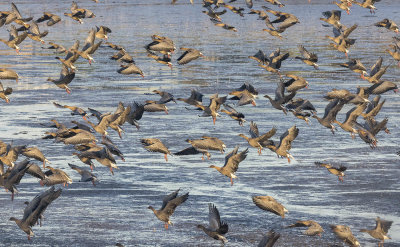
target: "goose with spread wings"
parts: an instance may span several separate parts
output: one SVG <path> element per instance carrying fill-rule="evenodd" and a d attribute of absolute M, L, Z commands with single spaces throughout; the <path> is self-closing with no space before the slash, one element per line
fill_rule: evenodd
<path fill-rule="evenodd" d="M 171 217 L 177 207 L 183 203 L 188 199 L 189 195 L 189 193 L 187 193 L 179 197 L 177 197 L 178 193 L 180 189 L 179 189 L 174 192 L 164 197 L 162 207 L 158 210 L 155 209 L 151 206 L 148 207 L 148 209 L 152 210 L 156 217 L 161 221 L 165 222 L 164 226 L 166 230 L 167 228 L 168 230 L 168 225 L 173 225 L 169 218 Z"/>
<path fill-rule="evenodd" d="M 232 187 L 233 185 L 233 178 L 238 178 L 235 174 L 238 168 L 239 163 L 243 161 L 247 156 L 248 150 L 248 148 L 243 151 L 239 153 L 238 152 L 239 146 L 236 146 L 230 153 L 226 155 L 225 159 L 225 163 L 223 167 L 218 167 L 214 165 L 212 165 L 208 168 L 214 168 L 222 174 L 230 178 L 231 184 Z"/>
<path fill-rule="evenodd" d="M 198 228 L 203 230 L 207 235 L 216 240 L 221 240 L 223 244 L 224 243 L 228 242 L 228 241 L 223 235 L 227 233 L 229 228 L 228 229 L 228 224 L 222 221 L 221 221 L 219 212 L 217 208 L 214 204 L 210 203 L 209 204 L 209 216 L 208 214 L 209 222 L 209 227 L 206 227 L 202 225 L 197 225 Z"/>
<path fill-rule="evenodd" d="M 62 191 L 61 189 L 55 190 L 54 186 L 49 189 L 36 196 L 32 201 L 28 203 L 24 210 L 24 214 L 22 219 L 18 219 L 14 217 L 10 217 L 10 221 L 15 221 L 19 228 L 25 232 L 28 236 L 28 240 L 35 235 L 34 234 L 31 227 L 35 225 L 40 217 L 44 212 L 49 205 L 51 203 L 60 196 Z"/>
<path fill-rule="evenodd" d="M 295 124 L 294 126 L 288 129 L 285 133 L 281 135 L 279 144 L 277 146 L 274 142 L 272 145 L 269 145 L 265 146 L 278 155 L 278 157 L 286 157 L 289 163 L 291 162 L 290 158 L 295 158 L 288 152 L 291 148 L 292 141 L 296 138 L 299 132 L 299 129 L 298 129 Z"/>

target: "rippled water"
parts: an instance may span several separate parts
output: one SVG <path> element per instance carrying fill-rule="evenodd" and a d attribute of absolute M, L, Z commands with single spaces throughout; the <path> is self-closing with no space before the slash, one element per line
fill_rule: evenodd
<path fill-rule="evenodd" d="M 399 173 L 398 141 L 400 116 L 398 96 L 389 91 L 382 97 L 387 100 L 377 119 L 389 118 L 390 135 L 378 134 L 378 148 L 372 150 L 359 138 L 353 140 L 341 129 L 335 135 L 312 119 L 311 125 L 274 109 L 262 95 L 273 95 L 278 77 L 265 71 L 247 57 L 260 49 L 268 54 L 278 47 L 294 56 L 299 54 L 296 46 L 300 44 L 319 55 L 320 70 L 316 71 L 293 58 L 283 63 L 282 72 L 304 76 L 310 83 L 309 89 L 300 91 L 297 96 L 311 100 L 321 116 L 327 103 L 321 95 L 334 88 L 344 88 L 355 92 L 356 86 L 368 86 L 356 74 L 337 65 L 346 61 L 344 54 L 330 49 L 324 35 L 332 35 L 331 28 L 323 27 L 320 19 L 322 11 L 337 9 L 328 1 L 287 0 L 282 11 L 296 14 L 301 22 L 283 33 L 284 40 L 277 39 L 260 30 L 266 25 L 254 15 L 246 15 L 242 18 L 229 11 L 221 18 L 238 29 L 237 34 L 214 26 L 203 13 L 199 0 L 192 6 L 185 0 L 181 0 L 173 7 L 168 0 L 79 2 L 80 7 L 91 9 L 97 16 L 93 19 L 85 19 L 81 25 L 61 15 L 71 7 L 68 1 L 16 1 L 22 15 L 38 18 L 44 10 L 62 16 L 63 21 L 50 28 L 40 25 L 41 31 L 49 29 L 49 35 L 44 39 L 69 47 L 77 39 L 83 43 L 88 31 L 96 25 L 105 25 L 112 29 L 110 41 L 124 46 L 145 74 L 145 78 L 117 74 L 119 64 L 108 59 L 115 51 L 102 46 L 94 55 L 95 63 L 91 66 L 81 59 L 76 63 L 78 71 L 71 87 L 71 96 L 45 80 L 49 77 L 58 78 L 60 67 L 51 50 L 42 49 L 39 43 L 27 40 L 21 44 L 21 56 L 0 43 L 0 66 L 15 69 L 21 76 L 20 82 L 2 80 L 4 86 L 12 86 L 11 104 L 0 103 L 0 139 L 17 145 L 26 144 L 39 147 L 55 167 L 64 169 L 75 180 L 46 211 L 44 226 L 32 228 L 36 235 L 30 243 L 14 222 L 8 220 L 11 216 L 22 217 L 24 207 L 23 203 L 44 190 L 35 178 L 25 176 L 18 187 L 20 192 L 12 203 L 9 194 L 0 189 L 0 246 L 111 246 L 118 242 L 131 246 L 217 246 L 221 245 L 196 228 L 196 224 L 208 224 L 208 202 L 214 203 L 220 211 L 221 218 L 229 224 L 228 246 L 254 246 L 268 230 L 273 229 L 282 234 L 275 246 L 324 246 L 343 245 L 329 229 L 329 224 L 348 224 L 363 246 L 376 246 L 378 242 L 358 229 L 375 227 L 375 216 L 394 221 L 389 233 L 392 238 L 384 246 L 400 246 Z M 168 104 L 171 113 L 146 113 L 140 121 L 140 130 L 126 124 L 122 141 L 113 130 L 109 134 L 125 155 L 127 162 L 117 161 L 119 168 L 113 177 L 106 168 L 98 164 L 94 172 L 101 181 L 95 188 L 89 183 L 78 183 L 80 177 L 67 166 L 68 162 L 84 166 L 72 153 L 72 147 L 41 138 L 48 129 L 40 125 L 54 118 L 63 123 L 82 119 L 70 115 L 69 110 L 56 109 L 50 102 L 94 108 L 103 112 L 114 111 L 119 101 L 127 103 L 159 98 L 146 94 L 157 88 L 167 91 L 178 97 L 188 97 L 193 87 L 205 95 L 205 104 L 211 94 L 225 95 L 245 82 L 253 84 L 260 93 L 256 108 L 248 105 L 237 108 L 246 115 L 247 122 L 243 128 L 224 114 L 213 127 L 211 118 L 198 118 L 198 112 L 187 110 L 183 102 Z M 228 179 L 207 166 L 224 164 L 224 154 L 214 153 L 210 161 L 201 161 L 200 156 L 172 157 L 166 163 L 161 154 L 146 152 L 140 144 L 140 137 L 159 137 L 174 153 L 188 146 L 184 139 L 206 135 L 218 137 L 224 141 L 229 152 L 236 144 L 246 149 L 247 143 L 238 134 L 247 134 L 250 120 L 255 121 L 262 133 L 276 126 L 278 130 L 276 138 L 294 124 L 301 130 L 290 151 L 295 158 L 291 164 L 265 149 L 260 157 L 252 147 L 248 156 L 240 165 L 235 183 L 231 188 Z M 384 76 L 385 80 L 398 81 L 400 70 L 385 50 L 395 33 L 376 28 L 372 24 L 388 16 L 399 23 L 400 1 L 383 1 L 376 4 L 378 10 L 374 16 L 367 10 L 354 5 L 351 15 L 343 14 L 341 23 L 350 26 L 356 23 L 360 26 L 350 35 L 358 40 L 350 51 L 350 57 L 359 58 L 369 68 L 380 55 L 384 58 L 384 64 L 392 64 Z M 181 52 L 173 55 L 174 65 L 172 70 L 149 59 L 143 47 L 150 42 L 153 34 L 165 35 L 173 39 L 177 47 L 191 47 L 201 50 L 206 57 L 178 67 L 175 60 Z M 190 192 L 189 200 L 177 209 L 171 219 L 175 224 L 166 231 L 147 206 L 160 207 L 163 196 L 179 188 L 182 193 Z M 251 201 L 252 195 L 272 195 L 290 211 L 284 219 L 259 209 Z M 308 237 L 302 234 L 303 229 L 287 229 L 283 227 L 301 219 L 312 219 L 318 221 L 326 231 L 321 237 Z M 327 160 L 340 162 L 348 166 L 345 181 L 341 183 L 325 169 L 315 168 L 314 161 Z M 337 117 L 341 121 L 352 106 L 346 106 Z M 0 3 L 0 10 L 10 10 L 10 1 Z M 255 10 L 268 3 L 262 1 L 254 1 Z M 6 27 L 1 27 L 0 37 L 8 37 Z M 233 5 L 245 7 L 242 0 Z"/>

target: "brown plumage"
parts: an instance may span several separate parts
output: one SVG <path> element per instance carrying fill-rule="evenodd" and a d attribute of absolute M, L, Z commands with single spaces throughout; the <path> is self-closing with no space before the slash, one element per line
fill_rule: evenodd
<path fill-rule="evenodd" d="M 280 234 L 275 232 L 272 230 L 271 230 L 262 238 L 258 245 L 258 247 L 273 247 L 273 246 L 278 239 L 280 238 Z"/>
<path fill-rule="evenodd" d="M 62 191 L 61 189 L 55 190 L 54 186 L 49 189 L 50 190 L 45 191 L 38 195 L 25 207 L 24 212 L 23 218 L 21 220 L 11 216 L 10 221 L 15 221 L 19 228 L 25 232 L 28 236 L 28 240 L 35 235 L 34 234 L 31 228 L 33 226 L 38 222 L 38 220 L 42 215 L 50 203 L 59 197 Z"/>
<path fill-rule="evenodd" d="M 177 100 L 182 101 L 186 103 L 194 106 L 197 105 L 202 105 L 202 102 L 203 94 L 193 89 L 191 90 L 191 94 L 189 98 L 177 98 Z"/>
<path fill-rule="evenodd" d="M 87 118 L 87 115 L 86 110 L 85 112 L 82 108 L 74 106 L 62 105 L 59 104 L 55 102 L 52 103 L 58 108 L 66 108 L 72 110 L 71 115 L 78 115 L 82 116 L 82 117 L 86 122 Z"/>
<path fill-rule="evenodd" d="M 229 228 L 228 229 L 228 224 L 220 220 L 220 215 L 218 210 L 214 204 L 210 203 L 209 204 L 209 212 L 208 216 L 209 222 L 209 227 L 205 227 L 202 225 L 197 225 L 197 228 L 202 229 L 207 235 L 216 240 L 221 240 L 223 244 L 224 243 L 228 242 L 228 241 L 223 235 L 227 233 Z"/>
<path fill-rule="evenodd" d="M 284 85 L 286 89 L 286 91 L 290 93 L 295 92 L 303 88 L 308 88 L 309 83 L 302 77 L 300 76 L 290 74 L 286 74 L 287 77 L 292 78 L 284 83 Z"/>
<path fill-rule="evenodd" d="M 71 81 L 75 78 L 75 71 L 71 69 L 71 70 L 66 66 L 63 63 L 62 68 L 59 79 L 56 80 L 49 78 L 46 80 L 52 82 L 58 87 L 66 90 L 66 91 L 69 95 L 71 92 L 70 88 L 68 86 Z"/>
<path fill-rule="evenodd" d="M 292 99 L 293 99 L 296 94 L 296 92 L 293 92 L 288 95 L 286 95 L 284 94 L 285 88 L 284 83 L 281 79 L 277 84 L 277 87 L 275 91 L 275 98 L 273 99 L 268 95 L 264 95 L 265 98 L 268 98 L 271 104 L 275 109 L 282 110 L 285 114 L 286 116 L 287 112 L 286 110 L 283 106 L 283 104 L 285 104 L 291 100 Z"/>
<path fill-rule="evenodd" d="M 179 65 L 187 64 L 188 63 L 200 57 L 204 57 L 204 55 L 198 50 L 191 48 L 183 48 L 183 47 L 179 49 L 184 51 L 184 52 L 177 60 Z"/>
<path fill-rule="evenodd" d="M 52 26 L 57 23 L 61 21 L 61 18 L 57 15 L 47 12 L 45 12 L 44 11 L 43 16 L 36 20 L 37 23 L 44 22 L 42 21 L 47 21 L 46 24 L 48 26 Z"/>
<path fill-rule="evenodd" d="M 186 141 L 190 143 L 192 145 L 193 149 L 184 150 L 180 151 L 184 153 L 176 155 L 183 155 L 187 153 L 185 152 L 189 152 L 189 154 L 196 153 L 202 153 L 203 155 L 202 159 L 204 160 L 204 155 L 206 155 L 209 159 L 211 156 L 208 152 L 208 150 L 214 150 L 219 151 L 224 154 L 224 150 L 226 147 L 223 141 L 215 137 L 213 137 L 203 136 L 202 139 L 192 139 L 194 140 L 187 139 Z"/>
<path fill-rule="evenodd" d="M 338 176 L 339 181 L 343 182 L 343 177 L 345 176 L 344 171 L 348 170 L 347 169 L 347 167 L 340 165 L 339 167 L 335 167 L 330 164 L 331 163 L 321 162 L 315 162 L 315 165 L 322 167 L 325 167 L 330 173 L 335 175 Z"/>
<path fill-rule="evenodd" d="M 69 184 L 72 184 L 72 180 L 67 173 L 60 169 L 51 167 L 50 166 L 46 166 L 49 170 L 45 172 L 46 177 L 44 179 L 40 180 L 40 185 L 43 186 L 51 186 L 57 184 L 62 184 L 65 186 L 64 187 Z"/>
<path fill-rule="evenodd" d="M 225 163 L 223 167 L 219 167 L 212 165 L 208 168 L 214 168 L 222 174 L 230 178 L 231 183 L 231 187 L 233 184 L 233 178 L 238 178 L 235 174 L 238 168 L 239 163 L 243 161 L 247 156 L 248 150 L 248 148 L 243 151 L 239 153 L 238 152 L 239 146 L 236 146 L 230 153 L 226 155 L 225 159 Z"/>
<path fill-rule="evenodd" d="M 360 74 L 362 79 L 365 79 L 365 77 L 363 76 L 367 75 L 366 69 L 364 65 L 363 65 L 359 59 L 351 59 L 346 63 L 344 63 L 340 64 L 340 66 L 349 68 L 351 70 L 355 72 Z"/>
<path fill-rule="evenodd" d="M 326 11 L 322 13 L 326 18 L 321 18 L 319 19 L 335 27 L 341 27 L 340 18 L 341 20 L 341 11 L 339 10 L 333 10 L 331 11 Z"/>
<path fill-rule="evenodd" d="M 107 34 L 112 32 L 111 29 L 105 26 L 99 26 L 101 27 L 96 26 L 96 32 L 95 37 L 100 39 L 104 39 L 107 40 L 108 38 Z"/>
<path fill-rule="evenodd" d="M 10 100 L 8 96 L 9 95 L 11 94 L 13 90 L 11 89 L 13 88 L 7 87 L 5 90 L 1 82 L 0 83 L 0 98 L 5 100 L 6 103 L 10 103 Z"/>
<path fill-rule="evenodd" d="M 393 222 L 394 221 L 388 221 L 380 219 L 380 217 L 377 217 L 376 220 L 376 224 L 375 228 L 370 230 L 366 229 L 362 229 L 359 231 L 364 232 L 366 232 L 371 236 L 376 239 L 380 240 L 382 241 L 378 243 L 378 246 L 382 246 L 383 247 L 385 238 L 386 239 L 391 239 L 387 234 Z"/>
<path fill-rule="evenodd" d="M 227 114 L 233 119 L 237 121 L 238 121 L 240 126 L 243 126 L 243 123 L 246 122 L 244 114 L 237 111 L 232 107 L 226 104 L 224 104 L 225 109 L 222 109 L 221 112 L 223 112 Z"/>
<path fill-rule="evenodd" d="M 309 52 L 304 46 L 300 45 L 298 45 L 298 47 L 302 56 L 301 57 L 297 56 L 296 55 L 295 59 L 299 59 L 306 64 L 314 67 L 314 69 L 318 69 L 319 67 L 317 63 L 318 59 L 317 55 L 314 53 Z"/>
<path fill-rule="evenodd" d="M 296 138 L 299 132 L 299 129 L 298 129 L 295 124 L 293 127 L 289 128 L 286 132 L 281 135 L 279 144 L 277 146 L 274 142 L 272 145 L 269 145 L 265 146 L 278 155 L 278 157 L 286 157 L 289 163 L 291 162 L 290 158 L 295 158 L 288 152 L 291 148 L 292 141 Z"/>
<path fill-rule="evenodd" d="M 16 50 L 17 53 L 19 53 L 20 49 L 18 45 L 28 36 L 28 34 L 27 32 L 23 32 L 23 34 L 19 35 L 14 25 L 11 25 L 11 27 L 9 39 L 8 41 L 3 39 L 0 39 L 0 41 L 7 45 L 9 47 Z"/>
<path fill-rule="evenodd" d="M 157 35 L 153 35 L 152 38 L 153 41 L 149 44 L 145 46 L 146 49 L 152 51 L 160 52 L 164 54 L 169 53 L 167 52 L 173 53 L 176 49 L 176 48 L 173 41 L 170 39 L 166 37 L 162 37 Z"/>
<path fill-rule="evenodd" d="M 261 209 L 264 210 L 271 212 L 282 217 L 283 218 L 285 217 L 285 213 L 289 212 L 288 211 L 283 205 L 278 202 L 271 196 L 253 196 L 252 199 L 254 204 Z"/>
<path fill-rule="evenodd" d="M 132 74 L 138 74 L 142 76 L 144 79 L 144 75 L 141 69 L 134 64 L 129 64 L 131 65 L 121 65 L 121 67 L 117 72 L 121 74 L 127 75 Z"/>
<path fill-rule="evenodd" d="M 12 202 L 14 198 L 14 194 L 19 192 L 15 186 L 19 184 L 26 171 L 28 170 L 31 165 L 29 162 L 30 161 L 26 159 L 14 165 L 11 169 L 10 173 L 6 173 L 4 178 L 3 185 L 5 189 L 10 191 L 12 193 L 11 198 Z"/>
<path fill-rule="evenodd" d="M 258 154 L 261 155 L 261 150 L 272 142 L 268 140 L 276 133 L 276 128 L 273 128 L 268 132 L 260 136 L 257 124 L 252 121 L 251 121 L 250 125 L 250 129 L 249 132 L 251 136 L 250 138 L 246 136 L 243 134 L 239 134 L 239 136 L 247 140 L 249 144 L 249 145 L 258 149 Z"/>
<path fill-rule="evenodd" d="M 330 227 L 337 237 L 339 238 L 349 245 L 353 247 L 355 247 L 360 246 L 360 245 L 357 239 L 355 238 L 350 229 L 350 227 L 343 225 L 331 225 Z"/>
<path fill-rule="evenodd" d="M 3 80 L 7 79 L 16 80 L 17 83 L 18 81 L 19 76 L 14 70 L 5 68 L 0 68 L 0 79 L 4 79 Z"/>
<path fill-rule="evenodd" d="M 303 233 L 309 236 L 312 236 L 317 235 L 321 236 L 321 233 L 325 231 L 323 229 L 316 221 L 310 220 L 306 220 L 302 221 L 300 220 L 295 223 L 291 225 L 287 226 L 287 228 L 296 227 L 308 227 L 308 229 Z"/>
<path fill-rule="evenodd" d="M 161 140 L 154 138 L 145 138 L 140 140 L 145 149 L 151 152 L 158 152 L 163 153 L 166 161 L 168 161 L 167 154 L 170 154 L 171 156 L 171 152 L 168 149 L 161 141 Z"/>
<path fill-rule="evenodd" d="M 218 94 L 213 94 L 215 95 L 210 96 L 210 104 L 207 106 L 201 105 L 194 105 L 202 110 L 203 110 L 203 115 L 202 113 L 201 117 L 207 117 L 211 116 L 213 120 L 213 123 L 215 126 L 216 118 L 220 116 L 218 112 L 220 108 L 221 105 L 224 104 L 227 98 L 227 96 L 222 97 L 218 97 Z"/>
<path fill-rule="evenodd" d="M 180 189 L 179 189 L 174 192 L 164 197 L 162 206 L 159 210 L 155 210 L 152 206 L 149 206 L 148 209 L 151 209 L 157 218 L 161 221 L 165 222 L 164 226 L 166 230 L 167 228 L 168 230 L 168 225 L 173 225 L 169 218 L 171 217 L 177 207 L 188 199 L 189 193 L 187 193 L 179 197 L 177 197 L 178 193 Z"/>
<path fill-rule="evenodd" d="M 333 121 L 336 123 L 344 130 L 351 133 L 352 138 L 354 139 L 354 134 L 359 132 L 354 128 L 354 124 L 355 125 L 357 119 L 367 107 L 367 103 L 365 103 L 358 105 L 359 106 L 353 108 L 346 113 L 346 118 L 344 122 L 342 123 L 336 120 Z"/>
<path fill-rule="evenodd" d="M 35 159 L 39 161 L 43 162 L 43 168 L 45 168 L 45 164 L 46 162 L 50 163 L 49 162 L 45 157 L 41 151 L 36 147 L 31 147 L 29 148 L 24 148 L 21 153 L 23 155 L 27 157 Z"/>

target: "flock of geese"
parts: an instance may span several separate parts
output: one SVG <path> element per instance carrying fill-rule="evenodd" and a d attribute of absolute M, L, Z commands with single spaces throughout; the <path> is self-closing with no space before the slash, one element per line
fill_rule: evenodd
<path fill-rule="evenodd" d="M 228 104 L 226 100 L 237 100 L 236 106 L 251 104 L 255 106 L 258 92 L 252 84 L 244 83 L 241 87 L 231 91 L 228 96 L 211 95 L 209 105 L 203 104 L 203 94 L 193 89 L 187 98 L 176 98 L 169 92 L 153 90 L 161 97 L 157 100 L 148 100 L 143 103 L 135 102 L 128 104 L 119 103 L 114 113 L 103 113 L 91 108 L 86 110 L 76 106 L 63 105 L 53 101 L 54 106 L 81 117 L 85 123 L 73 121 L 73 126 L 53 119 L 45 127 L 52 129 L 45 132 L 43 139 L 53 139 L 66 145 L 66 150 L 74 149 L 71 154 L 77 156 L 87 168 L 68 163 L 70 168 L 81 174 L 81 182 L 91 182 L 95 187 L 99 180 L 92 172 L 96 161 L 109 169 L 112 175 L 118 168 L 116 158 L 125 161 L 124 155 L 109 137 L 109 129 L 116 131 L 121 140 L 124 133 L 123 126 L 127 124 L 140 128 L 139 122 L 145 112 L 168 112 L 167 103 L 181 101 L 202 113 L 201 117 L 211 117 L 214 125 L 223 112 L 242 126 L 246 122 L 245 115 Z M 327 102 L 323 117 L 317 116 L 315 107 L 309 100 L 296 97 L 297 92 L 310 85 L 306 79 L 298 75 L 282 73 L 281 67 L 291 55 L 278 48 L 268 56 L 261 49 L 249 58 L 257 62 L 258 66 L 279 77 L 274 97 L 264 95 L 275 109 L 285 114 L 291 113 L 308 124 L 312 117 L 334 134 L 337 129 L 335 124 L 355 138 L 357 134 L 371 148 L 377 147 L 377 134 L 382 130 L 389 133 L 387 127 L 388 117 L 380 121 L 375 119 L 386 101 L 381 99 L 382 94 L 397 90 L 397 85 L 390 81 L 380 79 L 391 65 L 383 66 L 383 59 L 379 58 L 369 72 L 359 59 L 351 58 L 340 65 L 351 70 L 372 84 L 368 87 L 359 87 L 353 92 L 343 89 L 335 89 L 323 95 Z M 34 234 L 31 228 L 40 222 L 47 207 L 62 194 L 62 189 L 53 187 L 58 184 L 68 185 L 73 181 L 63 169 L 51 167 L 48 160 L 38 147 L 20 146 L 0 141 L 0 186 L 11 192 L 11 201 L 17 191 L 17 186 L 26 173 L 38 178 L 42 186 L 51 186 L 26 204 L 22 219 L 10 218 L 31 238 Z M 283 132 L 278 140 L 271 140 L 279 130 L 275 127 L 260 134 L 257 123 L 250 121 L 249 136 L 238 134 L 248 142 L 249 147 L 241 150 L 236 146 L 225 156 L 225 164 L 221 167 L 213 165 L 209 166 L 228 178 L 232 187 L 240 163 L 249 155 L 249 148 L 255 148 L 260 156 L 265 148 L 290 162 L 293 158 L 289 151 L 300 131 L 295 125 Z M 302 22 L 293 14 L 273 10 L 272 7 L 284 8 L 284 4 L 276 0 L 264 0 L 272 5 L 253 10 L 253 0 L 245 0 L 248 10 L 231 5 L 223 0 L 203 0 L 204 14 L 209 15 L 212 25 L 236 32 L 236 28 L 223 22 L 222 16 L 228 11 L 241 16 L 245 14 L 258 15 L 258 20 L 265 22 L 267 28 L 263 30 L 275 38 L 284 39 L 284 31 Z M 70 85 L 78 72 L 75 62 L 81 58 L 93 65 L 95 53 L 112 32 L 107 26 L 101 26 L 91 29 L 81 49 L 79 39 L 68 49 L 60 44 L 49 42 L 47 49 L 54 49 L 61 66 L 60 78 L 47 80 L 71 94 Z M 44 45 L 48 31 L 41 32 L 38 23 L 45 22 L 46 26 L 51 27 L 61 21 L 61 16 L 47 12 L 37 19 L 22 16 L 13 2 L 9 11 L 0 11 L 0 27 L 9 29 L 9 40 L 0 39 L 5 45 L 19 53 L 25 39 L 29 38 Z M 352 0 L 342 0 L 334 3 L 340 10 L 322 12 L 323 25 L 332 26 L 334 36 L 326 36 L 332 42 L 330 46 L 349 57 L 351 46 L 357 41 L 349 37 L 358 25 L 347 27 L 340 22 L 342 10 L 350 13 L 350 9 L 355 4 L 374 12 L 378 9 L 373 5 L 381 0 L 366 0 L 359 2 Z M 223 141 L 215 137 L 205 135 L 198 139 L 187 139 L 188 147 L 180 151 L 172 152 L 157 138 L 141 138 L 141 143 L 146 150 L 163 154 L 167 162 L 169 155 L 192 155 L 201 154 L 203 159 L 211 159 L 210 151 L 225 152 L 226 147 Z M 154 34 L 144 48 L 149 58 L 172 68 L 172 55 L 177 49 L 172 39 Z M 172 223 L 170 219 L 176 209 L 190 198 L 188 192 L 178 197 L 179 189 L 164 197 L 160 210 L 148 207 L 167 229 Z M 229 242 L 224 235 L 228 232 L 228 223 L 223 220 L 215 204 L 209 203 L 209 226 L 197 225 L 208 236 L 224 243 Z M 105 42 L 106 46 L 118 52 L 110 58 L 122 64 L 116 72 L 125 75 L 142 76 L 146 75 L 123 46 Z M 284 218 L 287 209 L 271 196 L 253 196 L 255 206 Z M 360 230 L 381 241 L 378 246 L 383 245 L 384 240 L 389 239 L 388 232 L 392 222 L 376 217 L 376 228 Z M 83 23 L 84 19 L 97 17 L 92 11 L 80 7 L 73 1 L 69 12 L 64 14 L 65 18 L 70 18 L 78 23 Z M 361 246 L 348 226 L 331 224 L 331 230 L 349 246 Z M 318 70 L 318 55 L 312 52 L 312 47 L 298 45 L 301 56 L 293 57 Z M 180 47 L 181 54 L 177 60 L 177 65 L 184 65 L 203 57 L 202 52 L 194 48 Z M 308 227 L 304 234 L 311 236 L 320 235 L 326 231 L 314 220 L 300 220 L 287 227 Z M 347 167 L 333 163 L 317 161 L 316 166 L 325 168 L 343 182 Z M 400 39 L 393 36 L 393 42 L 386 51 L 400 64 Z M 259 246 L 273 246 L 280 236 L 279 232 L 271 231 L 260 240 Z M 0 67 L 0 80 L 18 80 L 19 75 L 13 70 Z M 7 103 L 12 103 L 13 89 L 0 84 L 0 97 Z M 384 19 L 374 25 L 398 33 L 398 27 L 391 19 Z M 340 122 L 335 118 L 345 104 L 354 104 L 353 108 L 347 112 L 345 122 Z M 31 159 L 42 162 L 41 166 L 34 163 Z M 364 118 L 363 124 L 356 119 Z M 27 158 L 18 161 L 21 155 Z M 99 121 L 92 121 L 93 116 Z"/>

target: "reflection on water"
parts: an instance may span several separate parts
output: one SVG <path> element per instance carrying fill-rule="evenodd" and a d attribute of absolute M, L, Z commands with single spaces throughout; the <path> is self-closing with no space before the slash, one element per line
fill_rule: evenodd
<path fill-rule="evenodd" d="M 321 26 L 321 12 L 337 8 L 328 1 L 324 1 L 288 0 L 282 11 L 296 14 L 301 22 L 282 33 L 285 39 L 279 40 L 262 31 L 266 24 L 253 15 L 238 16 L 228 11 L 222 20 L 238 29 L 237 33 L 214 26 L 202 12 L 201 4 L 190 5 L 188 1 L 181 0 L 173 7 L 168 0 L 130 1 L 83 1 L 78 4 L 93 11 L 97 17 L 93 19 L 85 19 L 82 26 L 62 15 L 70 9 L 70 2 L 51 2 L 39 0 L 15 2 L 23 15 L 38 18 L 44 10 L 60 15 L 63 21 L 50 28 L 40 24 L 41 31 L 49 30 L 49 35 L 44 39 L 70 47 L 77 38 L 83 43 L 91 27 L 102 25 L 111 27 L 110 41 L 124 46 L 145 74 L 145 78 L 117 74 L 119 64 L 108 58 L 116 52 L 103 46 L 94 55 L 95 63 L 91 66 L 84 60 L 78 60 L 76 77 L 70 85 L 72 92 L 71 96 L 45 80 L 59 76 L 60 66 L 51 50 L 42 49 L 39 43 L 27 39 L 21 45 L 21 56 L 0 43 L 0 66 L 14 69 L 22 76 L 19 82 L 4 80 L 2 85 L 14 87 L 10 104 L 0 103 L 0 139 L 4 141 L 38 146 L 55 167 L 64 169 L 75 180 L 47 210 L 43 227 L 34 227 L 35 236 L 30 244 L 14 223 L 8 220 L 10 216 L 22 217 L 25 200 L 30 200 L 43 189 L 36 180 L 27 176 L 22 179 L 16 199 L 11 203 L 9 193 L 0 192 L 0 213 L 1 243 L 7 246 L 111 246 L 118 242 L 131 246 L 220 246 L 218 242 L 207 237 L 195 225 L 207 223 L 208 202 L 214 203 L 229 226 L 228 246 L 255 246 L 267 230 L 273 229 L 282 235 L 276 246 L 319 246 L 344 245 L 329 231 L 329 224 L 348 224 L 363 246 L 376 246 L 376 241 L 358 230 L 362 228 L 373 228 L 375 216 L 395 221 L 389 233 L 392 238 L 384 246 L 395 246 L 400 243 L 399 186 L 398 156 L 394 155 L 398 148 L 399 125 L 398 96 L 390 92 L 382 97 L 387 100 L 378 118 L 389 117 L 390 136 L 383 133 L 378 134 L 378 148 L 372 150 L 359 139 L 353 140 L 340 129 L 335 135 L 312 120 L 311 125 L 274 109 L 262 95 L 273 95 L 278 77 L 265 71 L 248 58 L 260 49 L 268 54 L 278 47 L 294 56 L 299 55 L 297 45 L 302 44 L 309 50 L 318 54 L 320 70 L 316 71 L 297 60 L 291 58 L 282 64 L 283 73 L 294 73 L 306 78 L 310 84 L 309 89 L 300 91 L 298 97 L 310 99 L 321 116 L 327 103 L 321 95 L 334 88 L 344 88 L 354 92 L 357 86 L 368 86 L 356 74 L 337 65 L 345 61 L 345 55 L 330 49 L 325 35 L 332 35 L 332 28 Z M 110 135 L 125 155 L 126 162 L 117 161 L 119 168 L 113 177 L 100 163 L 94 171 L 101 182 L 95 187 L 78 181 L 80 177 L 66 166 L 68 162 L 83 166 L 77 158 L 72 156 L 73 148 L 41 138 L 48 129 L 40 125 L 54 118 L 63 123 L 81 119 L 70 115 L 69 111 L 55 108 L 51 102 L 94 108 L 102 112 L 114 111 L 119 101 L 127 103 L 159 98 L 146 94 L 157 88 L 167 91 L 178 97 L 189 97 L 191 88 L 195 88 L 206 95 L 204 103 L 208 103 L 208 96 L 217 92 L 225 95 L 245 82 L 253 84 L 260 93 L 256 107 L 246 105 L 237 109 L 245 114 L 248 122 L 255 121 L 261 132 L 274 126 L 278 128 L 276 138 L 295 123 L 300 130 L 300 134 L 293 144 L 291 152 L 295 159 L 291 164 L 265 149 L 260 157 L 252 148 L 246 160 L 241 163 L 237 174 L 239 178 L 231 188 L 227 178 L 207 167 L 212 164 L 223 165 L 224 155 L 214 152 L 210 161 L 201 161 L 200 156 L 170 157 L 167 163 L 160 154 L 146 152 L 140 144 L 140 137 L 158 137 L 174 152 L 187 147 L 186 139 L 207 135 L 221 138 L 230 150 L 238 144 L 246 148 L 247 142 L 236 135 L 248 132 L 248 124 L 242 127 L 224 114 L 213 127 L 211 118 L 198 118 L 198 111 L 190 110 L 180 102 L 169 104 L 170 114 L 159 113 L 145 114 L 140 121 L 140 130 L 126 124 L 122 140 L 111 130 Z M 384 65 L 392 63 L 383 78 L 396 82 L 400 71 L 385 50 L 394 33 L 371 26 L 386 17 L 396 18 L 400 2 L 377 2 L 378 12 L 374 15 L 355 5 L 350 16 L 343 14 L 341 22 L 348 27 L 356 23 L 360 26 L 350 35 L 358 41 L 350 50 L 350 57 L 359 58 L 369 68 L 380 55 L 384 58 Z M 153 34 L 165 35 L 174 40 L 177 47 L 194 47 L 206 56 L 181 67 L 175 63 L 180 51 L 173 55 L 173 69 L 153 61 L 147 57 L 144 46 L 150 42 Z M 147 206 L 161 207 L 163 196 L 178 188 L 190 194 L 189 200 L 178 208 L 171 220 L 175 224 L 166 231 Z M 252 195 L 270 195 L 286 206 L 289 212 L 285 219 L 260 210 L 251 201 Z M 321 238 L 304 236 L 301 229 L 287 229 L 283 227 L 301 219 L 312 219 L 318 221 L 326 231 Z M 333 160 L 349 166 L 343 184 L 324 169 L 315 168 L 314 160 Z M 345 113 L 353 106 L 346 106 L 338 115 L 339 122 L 345 119 Z M 1 2 L 0 10 L 10 10 L 10 2 Z M 8 37 L 7 27 L 1 27 L 0 38 Z M 268 3 L 261 1 L 254 1 L 255 10 Z M 233 5 L 246 7 L 242 0 Z"/>

